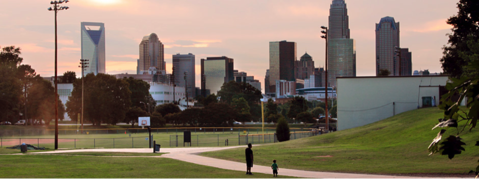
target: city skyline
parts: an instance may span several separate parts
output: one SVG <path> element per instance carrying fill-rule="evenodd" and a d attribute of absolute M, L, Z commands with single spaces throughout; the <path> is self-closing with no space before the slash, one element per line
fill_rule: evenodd
<path fill-rule="evenodd" d="M 66 71 L 75 71 L 79 77 L 80 70 L 77 66 L 80 58 L 80 32 L 78 28 L 79 22 L 89 21 L 105 23 L 108 33 L 106 37 L 106 74 L 129 73 L 134 74 L 138 56 L 138 45 L 143 35 L 155 32 L 165 45 L 165 59 L 167 72 L 171 73 L 172 54 L 181 53 L 194 53 L 199 59 L 211 56 L 226 56 L 236 59 L 235 68 L 254 76 L 264 84 L 264 74 L 268 66 L 268 45 L 270 41 L 286 40 L 296 42 L 298 55 L 307 52 L 314 58 L 316 68 L 324 67 L 324 42 L 320 37 L 320 25 L 327 26 L 331 0 L 294 2 L 288 1 L 264 1 L 260 2 L 250 1 L 204 1 L 200 2 L 192 1 L 163 2 L 151 1 L 108 1 L 80 1 L 72 0 L 69 4 L 69 11 L 60 12 L 58 16 L 59 42 L 59 75 Z M 431 72 L 441 72 L 439 60 L 442 55 L 442 46 L 447 43 L 446 33 L 450 32 L 450 27 L 444 21 L 457 12 L 455 1 L 406 1 L 400 4 L 390 1 L 365 1 L 348 1 L 349 29 L 356 42 L 357 60 L 357 76 L 375 76 L 375 36 L 374 27 L 380 17 L 391 16 L 401 22 L 401 44 L 413 51 L 413 70 L 422 70 L 427 69 Z M 41 76 L 53 76 L 53 16 L 43 6 L 48 7 L 49 1 L 34 0 L 26 4 L 13 1 L 1 2 L 11 8 L 3 10 L 0 15 L 7 25 L 0 27 L 4 33 L 0 35 L 2 47 L 12 45 L 22 48 L 24 63 L 30 64 Z M 200 86 L 199 79 L 199 60 L 196 60 L 196 86 Z M 12 10 L 22 8 L 25 13 L 19 13 Z M 426 9 L 422 8 L 433 3 L 435 7 Z M 156 22 L 150 23 L 141 23 L 149 20 Z M 150 13 L 148 9 L 159 9 Z M 172 16 L 173 12 L 181 12 Z"/>

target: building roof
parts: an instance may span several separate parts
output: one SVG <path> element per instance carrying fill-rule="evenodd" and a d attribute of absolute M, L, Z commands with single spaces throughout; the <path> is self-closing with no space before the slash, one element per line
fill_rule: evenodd
<path fill-rule="evenodd" d="M 306 52 L 300 59 L 300 61 L 312 61 L 312 57 Z"/>
<path fill-rule="evenodd" d="M 391 24 L 391 28 L 395 30 L 397 30 L 396 23 L 394 18 L 389 16 L 388 16 L 381 18 L 381 19 L 378 25 L 377 24 L 377 29 L 375 30 L 379 30 L 381 28 L 381 24 L 384 23 L 389 23 Z"/>

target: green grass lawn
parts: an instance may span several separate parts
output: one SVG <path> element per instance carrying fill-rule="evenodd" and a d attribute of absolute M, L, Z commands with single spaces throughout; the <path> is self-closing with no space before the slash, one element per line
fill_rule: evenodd
<path fill-rule="evenodd" d="M 65 153 L 39 154 L 34 154 L 37 155 L 57 155 L 76 156 L 80 155 L 85 156 L 133 156 L 137 157 L 148 156 L 148 157 L 155 156 L 160 156 L 165 153 L 141 153 L 123 152 L 68 152 L 70 153 Z"/>
<path fill-rule="evenodd" d="M 0 178 L 269 178 L 273 175 L 263 174 L 245 175 L 245 172 L 227 170 L 193 164 L 166 158 L 130 157 L 109 157 L 81 156 L 29 155 L 4 155 L 0 157 Z"/>
<path fill-rule="evenodd" d="M 435 173 L 466 173 L 475 168 L 479 157 L 479 147 L 473 145 L 479 138 L 479 132 L 475 128 L 471 133 L 461 136 L 466 143 L 465 152 L 451 160 L 446 156 L 438 154 L 428 156 L 427 147 L 440 130 L 430 131 L 443 115 L 442 111 L 436 108 L 427 108 L 406 112 L 369 125 L 323 135 L 274 144 L 270 144 L 253 148 L 256 164 L 270 166 L 273 159 L 277 160 L 279 167 L 317 171 L 351 172 L 358 173 L 400 174 Z M 206 156 L 244 162 L 244 148 L 228 150 L 211 152 L 201 154 Z M 455 134 L 456 130 L 451 128 L 444 134 L 444 138 Z"/>

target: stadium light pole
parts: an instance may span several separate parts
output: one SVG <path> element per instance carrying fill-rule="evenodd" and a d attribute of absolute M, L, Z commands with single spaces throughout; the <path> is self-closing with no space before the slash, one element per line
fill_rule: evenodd
<path fill-rule="evenodd" d="M 320 32 L 324 35 L 321 36 L 321 38 L 325 39 L 326 43 L 325 64 L 325 111 L 326 127 L 326 131 L 329 132 L 329 125 L 328 106 L 328 28 L 324 26 L 321 26 L 321 29 L 324 29 Z"/>
<path fill-rule="evenodd" d="M 81 70 L 82 79 L 81 77 L 82 81 L 82 99 L 81 116 L 81 134 L 83 134 L 83 129 L 84 113 L 84 71 L 88 66 L 87 67 L 88 63 L 89 60 L 87 59 L 80 59 L 81 63 L 80 61 L 80 66 L 78 67 L 80 67 L 82 71 Z"/>
<path fill-rule="evenodd" d="M 53 8 L 51 7 L 48 8 L 49 11 L 54 11 L 54 15 L 55 33 L 55 77 L 54 81 L 55 89 L 55 150 L 58 149 L 58 95 L 57 82 L 58 84 L 57 77 L 57 54 L 58 50 L 57 45 L 57 12 L 61 10 L 66 10 L 70 7 L 64 6 L 59 6 L 63 3 L 68 3 L 68 0 L 61 0 L 57 1 L 51 1 L 51 5 L 53 5 Z"/>

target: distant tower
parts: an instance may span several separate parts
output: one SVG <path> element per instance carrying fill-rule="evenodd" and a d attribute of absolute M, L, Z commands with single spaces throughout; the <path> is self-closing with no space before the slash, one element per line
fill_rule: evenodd
<path fill-rule="evenodd" d="M 223 84 L 234 80 L 234 59 L 224 56 L 221 57 L 207 57 L 207 59 L 201 59 L 201 95 L 205 97 L 210 94 L 217 94 L 218 91 L 220 91 Z"/>
<path fill-rule="evenodd" d="M 150 35 L 144 36 L 139 46 L 140 66 L 140 74 L 148 73 L 150 67 L 156 67 L 159 71 L 163 71 L 167 69 L 166 68 L 164 58 L 164 46 L 161 42 L 158 37 L 155 33 L 151 33 Z"/>
<path fill-rule="evenodd" d="M 276 89 L 275 85 L 277 80 L 295 81 L 295 74 L 294 69 L 296 57 L 296 42 L 278 41 L 280 42 L 270 42 L 269 51 L 270 49 L 270 55 L 269 62 L 270 60 L 269 77 L 269 82 L 270 86 L 269 91 L 271 93 L 275 93 Z"/>
<path fill-rule="evenodd" d="M 347 12 L 347 8 L 346 4 L 344 0 L 333 0 L 333 1 L 330 7 L 329 25 L 328 42 L 328 80 L 329 86 L 336 86 L 336 77 L 352 77 L 356 76 L 356 58 L 355 43 L 353 39 L 350 39 L 349 18 Z"/>
<path fill-rule="evenodd" d="M 378 74 L 381 69 L 389 70 L 391 76 L 400 76 L 400 61 L 399 57 L 395 51 L 395 47 L 400 47 L 400 26 L 399 22 L 396 23 L 393 17 L 386 16 L 382 18 L 378 24 L 376 24 L 376 74 Z"/>
<path fill-rule="evenodd" d="M 302 80 L 309 78 L 314 72 L 314 62 L 311 56 L 307 53 L 305 53 L 300 59 L 300 61 L 295 61 L 295 78 L 298 79 L 304 79 Z"/>
<path fill-rule="evenodd" d="M 86 22 L 81 22 L 81 58 L 90 60 L 88 66 L 85 70 L 85 76 L 89 73 L 93 73 L 96 75 L 99 73 L 105 73 L 106 69 L 105 62 L 105 30 L 104 23 Z"/>
<path fill-rule="evenodd" d="M 400 57 L 401 59 L 400 64 L 401 62 L 400 68 L 401 68 L 400 72 L 400 76 L 411 76 L 412 74 L 412 52 L 410 52 L 408 48 L 401 48 L 400 51 Z"/>
<path fill-rule="evenodd" d="M 195 55 L 194 55 L 190 53 L 188 54 L 179 54 L 173 55 L 173 66 L 175 69 L 175 74 L 174 80 L 175 78 L 175 84 L 180 87 L 187 87 L 188 97 L 192 98 L 196 97 L 195 90 L 196 86 L 195 85 L 196 80 L 195 77 L 196 76 L 195 71 Z M 185 72 L 187 73 L 187 77 L 186 84 L 184 79 L 185 75 Z"/>

